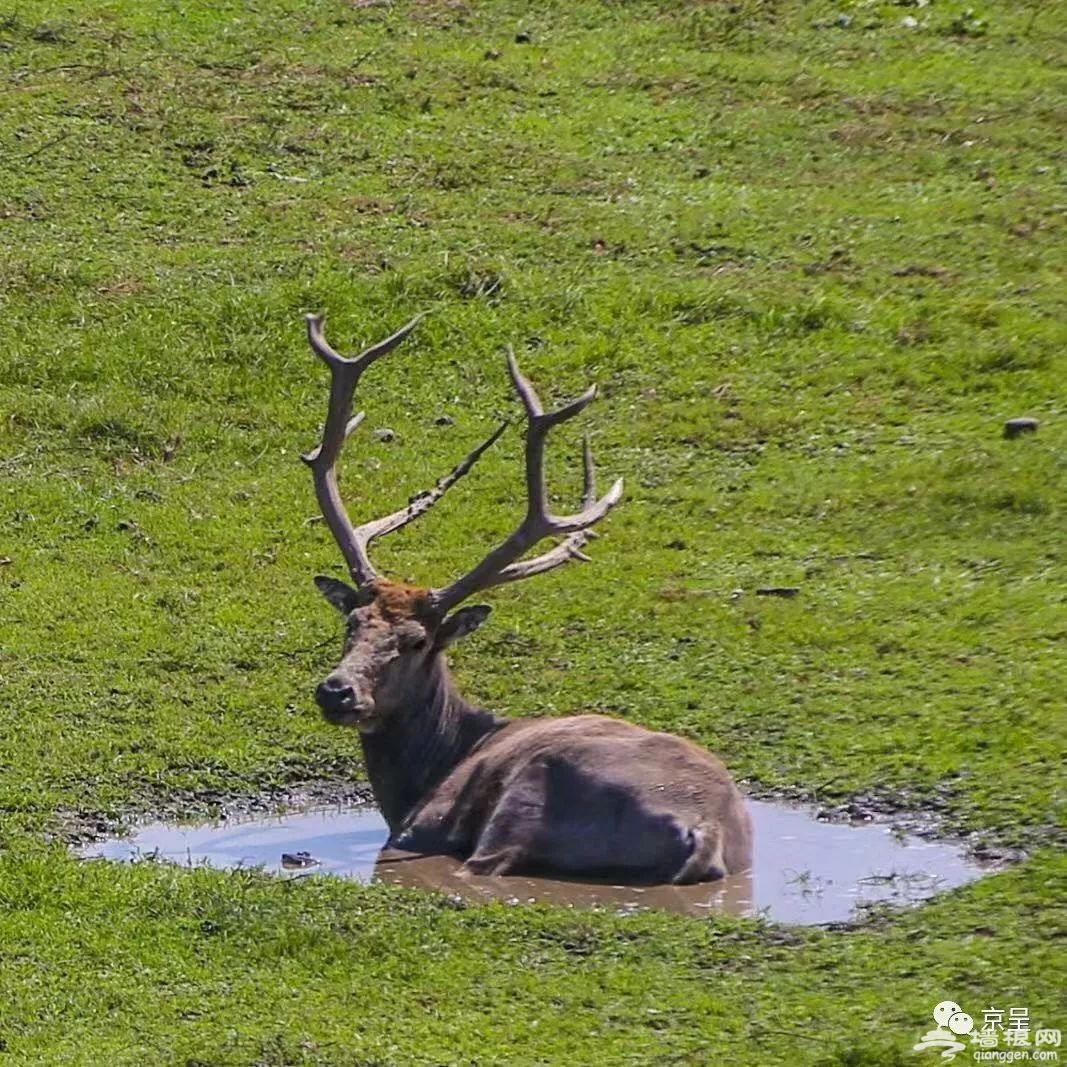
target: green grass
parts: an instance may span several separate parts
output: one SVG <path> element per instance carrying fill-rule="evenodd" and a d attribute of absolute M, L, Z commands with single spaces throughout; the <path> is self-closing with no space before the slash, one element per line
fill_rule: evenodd
<path fill-rule="evenodd" d="M 905 1063 L 939 999 L 1017 1005 L 1064 1030 L 1064 825 L 1065 461 L 1062 134 L 1064 5 L 801 3 L 559 5 L 313 1 L 63 4 L 28 0 L 0 7 L 0 558 L 0 1039 L 4 1063 L 358 1064 L 459 1063 Z M 363 380 L 367 427 L 395 429 L 391 444 L 360 433 L 345 460 L 347 495 L 357 516 L 390 510 L 433 480 L 514 408 L 501 355 L 510 342 L 546 397 L 563 398 L 599 381 L 602 399 L 584 416 L 605 480 L 624 475 L 628 490 L 585 566 L 494 593 L 494 619 L 457 656 L 468 695 L 514 715 L 600 709 L 710 744 L 751 788 L 838 803 L 861 794 L 941 815 L 947 828 L 1032 852 L 1023 865 L 863 931 L 783 933 L 756 923 L 590 915 L 501 907 L 454 912 L 433 898 L 317 880 L 285 885 L 250 875 L 80 866 L 60 844 L 74 831 L 148 813 L 188 813 L 313 782 L 359 780 L 358 739 L 320 723 L 310 693 L 339 650 L 338 622 L 309 579 L 341 568 L 296 455 L 315 441 L 326 377 L 303 341 L 301 315 L 325 310 L 330 338 L 345 351 L 378 338 L 422 309 L 433 312 L 403 349 Z M 514 429 L 434 513 L 375 553 L 390 574 L 428 584 L 447 582 L 517 518 L 521 448 Z M 551 445 L 552 490 L 561 509 L 577 499 L 579 427 L 566 428 Z M 1002 420 L 1026 413 L 1042 419 L 1036 436 L 1002 440 Z M 799 585 L 795 600 L 756 598 L 758 585 Z"/>

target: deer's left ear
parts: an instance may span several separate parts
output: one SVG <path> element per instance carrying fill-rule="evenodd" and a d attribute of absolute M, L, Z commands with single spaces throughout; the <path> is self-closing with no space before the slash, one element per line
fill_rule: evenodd
<path fill-rule="evenodd" d="M 331 577 L 319 575 L 314 578 L 314 583 L 319 590 L 333 606 L 346 616 L 360 604 L 360 593 L 343 582 Z"/>
<path fill-rule="evenodd" d="M 492 609 L 486 605 L 474 605 L 462 608 L 455 612 L 444 621 L 438 630 L 435 643 L 438 649 L 442 650 L 474 631 L 487 619 Z"/>

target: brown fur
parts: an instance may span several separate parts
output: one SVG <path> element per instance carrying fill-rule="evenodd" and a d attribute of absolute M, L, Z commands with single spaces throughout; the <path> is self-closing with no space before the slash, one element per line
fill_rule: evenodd
<path fill-rule="evenodd" d="M 319 699 L 328 720 L 360 729 L 371 786 L 392 832 L 390 844 L 415 852 L 460 854 L 474 873 L 503 874 L 532 869 L 583 874 L 607 873 L 633 881 L 690 882 L 709 880 L 750 867 L 752 830 L 743 799 L 725 766 L 708 751 L 686 740 L 599 715 L 510 721 L 469 705 L 455 689 L 442 650 L 481 623 L 489 609 L 466 608 L 445 619 L 436 616 L 427 590 L 378 580 L 346 600 L 339 582 L 323 592 L 349 616 L 349 632 L 341 664 L 320 688 Z"/>
<path fill-rule="evenodd" d="M 375 585 L 375 597 L 373 603 L 382 617 L 387 621 L 398 622 L 408 618 L 423 622 L 428 621 L 432 616 L 430 590 L 387 581 L 379 580 Z"/>

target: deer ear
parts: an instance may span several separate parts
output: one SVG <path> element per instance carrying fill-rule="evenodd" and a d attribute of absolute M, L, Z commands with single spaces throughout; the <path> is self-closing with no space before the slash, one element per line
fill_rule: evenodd
<path fill-rule="evenodd" d="M 488 618 L 492 609 L 486 605 L 474 605 L 457 610 L 443 622 L 437 633 L 435 644 L 438 650 L 442 650 L 474 631 Z"/>
<path fill-rule="evenodd" d="M 334 578 L 320 575 L 314 578 L 315 585 L 328 601 L 338 610 L 346 616 L 358 606 L 360 598 L 357 590 Z"/>

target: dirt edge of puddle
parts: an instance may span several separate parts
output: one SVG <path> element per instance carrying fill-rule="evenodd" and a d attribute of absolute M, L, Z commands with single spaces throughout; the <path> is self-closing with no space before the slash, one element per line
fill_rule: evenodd
<path fill-rule="evenodd" d="M 56 813 L 56 824 L 47 837 L 75 848 L 118 835 L 129 835 L 142 825 L 159 822 L 180 824 L 246 819 L 291 811 L 339 807 L 372 809 L 376 806 L 370 783 L 363 780 L 320 779 L 267 787 L 253 794 L 220 790 L 189 791 L 161 797 L 159 802 L 132 806 L 121 812 L 100 812 L 61 810 Z"/>

